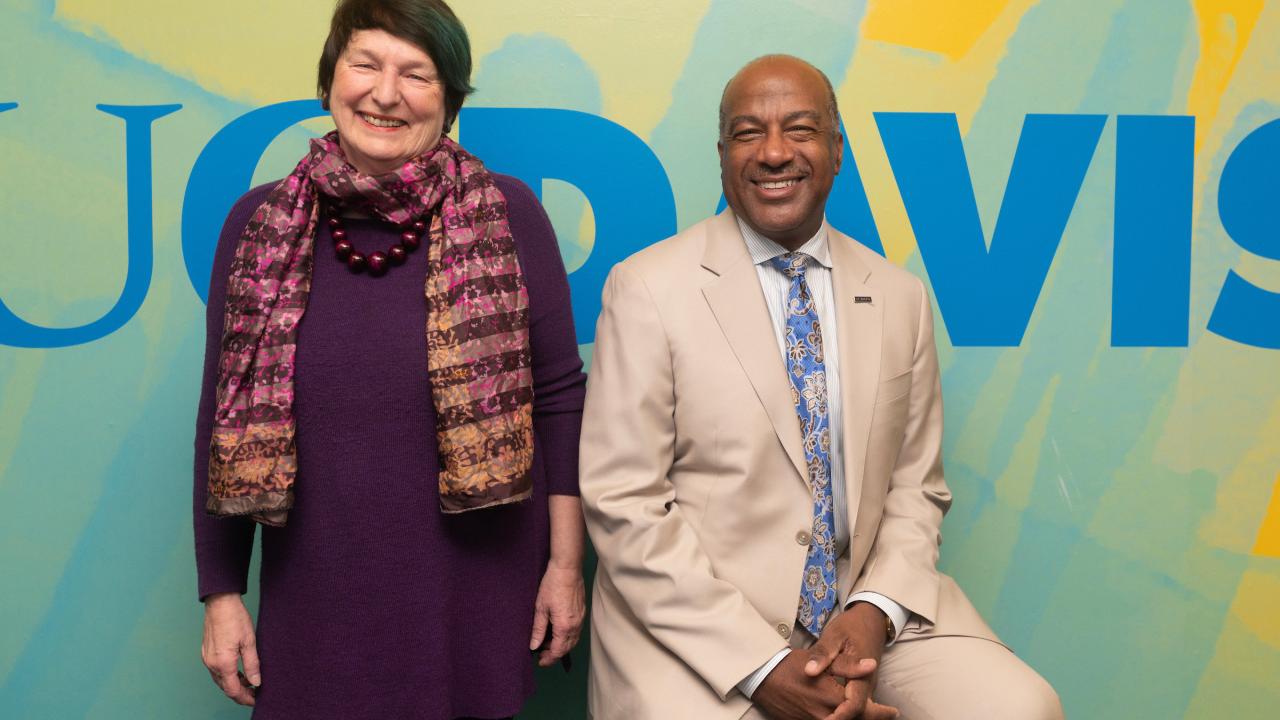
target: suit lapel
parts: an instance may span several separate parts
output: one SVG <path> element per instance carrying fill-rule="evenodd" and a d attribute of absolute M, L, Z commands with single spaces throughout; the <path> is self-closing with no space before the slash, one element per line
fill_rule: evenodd
<path fill-rule="evenodd" d="M 873 410 L 880 370 L 883 318 L 883 297 L 878 289 L 869 285 L 870 269 L 859 257 L 853 239 L 829 227 L 829 242 L 832 261 L 833 296 L 835 307 L 841 373 L 843 429 L 842 433 L 848 518 L 851 535 L 854 530 L 861 493 Z"/>
<path fill-rule="evenodd" d="M 784 365 L 756 270 L 739 231 L 732 210 L 727 210 L 711 220 L 702 265 L 719 277 L 703 287 L 703 294 L 720 327 L 761 402 L 781 444 L 805 485 L 810 483 L 804 457 L 800 425 Z"/>

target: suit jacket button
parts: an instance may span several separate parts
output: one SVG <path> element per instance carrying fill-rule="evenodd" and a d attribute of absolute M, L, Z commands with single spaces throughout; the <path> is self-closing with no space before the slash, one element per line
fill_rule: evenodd
<path fill-rule="evenodd" d="M 776 629 L 780 636 L 784 639 L 789 639 L 792 632 L 792 624 L 790 623 L 781 622 L 777 624 Z"/>
<path fill-rule="evenodd" d="M 802 530 L 797 532 L 795 536 L 795 541 L 800 545 L 805 546 L 809 545 L 811 538 L 810 533 Z"/>

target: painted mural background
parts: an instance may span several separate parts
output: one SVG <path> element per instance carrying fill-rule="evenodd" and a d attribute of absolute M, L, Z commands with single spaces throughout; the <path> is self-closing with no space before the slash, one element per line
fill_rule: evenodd
<path fill-rule="evenodd" d="M 1024 332 L 1005 344 L 963 342 L 964 304 L 958 295 L 937 310 L 948 428 L 944 459 L 956 503 L 946 521 L 942 560 L 1001 636 L 1059 688 L 1070 718 L 1265 718 L 1280 704 L 1280 248 L 1280 3 L 1269 0 L 540 0 L 455 0 L 472 36 L 478 89 L 460 123 L 461 138 L 495 168 L 536 180 L 544 158 L 579 141 L 609 148 L 536 184 L 557 228 L 582 315 L 599 309 L 592 278 L 627 252 L 714 212 L 719 197 L 715 116 L 721 85 L 744 60 L 766 52 L 795 52 L 826 70 L 835 85 L 868 212 L 833 207 L 831 220 L 857 236 L 874 236 L 890 259 L 928 277 L 934 290 L 983 268 L 997 281 L 1034 285 Z M 0 590 L 0 716 L 8 718 L 230 718 L 248 715 L 221 696 L 198 661 L 201 609 L 196 600 L 189 510 L 193 420 L 203 342 L 200 257 L 218 230 L 200 219 L 249 185 L 285 175 L 326 120 L 310 120 L 280 134 L 260 158 L 202 154 L 212 137 L 252 110 L 313 97 L 315 63 L 327 28 L 329 4 L 311 1 L 176 3 L 165 0 L 2 0 L 0 14 Z M 1051 236 L 1042 288 L 1035 264 L 947 266 L 952 239 L 925 234 L 942 189 L 920 188 L 918 136 L 893 136 L 894 119 L 943 118 L 961 137 L 977 215 L 989 241 L 1011 208 L 1019 158 L 1031 115 L 1066 116 L 1101 126 L 1060 239 Z M 544 673 L 541 691 L 522 718 L 583 718 L 584 650 L 572 675 Z M 1186 145 L 1188 166 L 1122 148 L 1161 148 L 1133 117 L 1168 116 L 1172 153 Z M 1161 186 L 1181 168 L 1190 175 L 1186 196 L 1164 209 L 1141 189 Z M 1253 288 L 1250 301 L 1222 308 L 1229 276 Z M 1142 238 L 1144 212 L 1172 233 Z M 630 209 L 616 195 L 632 186 L 645 201 Z M 996 232 L 990 257 L 1007 253 Z M 591 328 L 579 327 L 587 358 Z"/>

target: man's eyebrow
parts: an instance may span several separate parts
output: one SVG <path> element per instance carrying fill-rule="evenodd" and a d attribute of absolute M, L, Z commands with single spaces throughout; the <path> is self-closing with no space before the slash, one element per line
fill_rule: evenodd
<path fill-rule="evenodd" d="M 802 119 L 805 119 L 820 123 L 823 117 L 818 112 L 811 110 L 802 110 L 790 113 L 784 117 L 784 123 L 787 123 Z"/>
<path fill-rule="evenodd" d="M 746 123 L 763 124 L 761 120 L 756 116 L 752 115 L 737 115 L 730 118 L 726 124 L 726 128 L 730 128 L 740 123 Z"/>
<path fill-rule="evenodd" d="M 787 114 L 783 119 L 784 124 L 790 123 L 801 119 L 808 120 L 818 123 L 822 122 L 823 116 L 818 112 L 811 110 L 800 110 Z M 740 123 L 748 123 L 760 125 L 766 124 L 759 117 L 752 115 L 744 115 L 735 115 L 727 121 L 726 128 L 731 128 Z"/>

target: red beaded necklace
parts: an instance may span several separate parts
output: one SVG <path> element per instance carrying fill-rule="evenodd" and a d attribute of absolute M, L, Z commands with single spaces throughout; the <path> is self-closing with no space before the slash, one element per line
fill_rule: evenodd
<path fill-rule="evenodd" d="M 399 243 L 392 246 L 386 251 L 376 251 L 367 255 L 356 251 L 349 240 L 337 208 L 330 207 L 327 212 L 327 220 L 334 243 L 334 248 L 337 259 L 345 263 L 350 271 L 357 274 L 367 271 L 370 276 L 379 277 L 385 274 L 390 266 L 403 265 L 408 258 L 408 254 L 419 248 L 427 228 L 427 223 L 423 220 L 417 220 L 405 226 L 401 234 Z"/>

